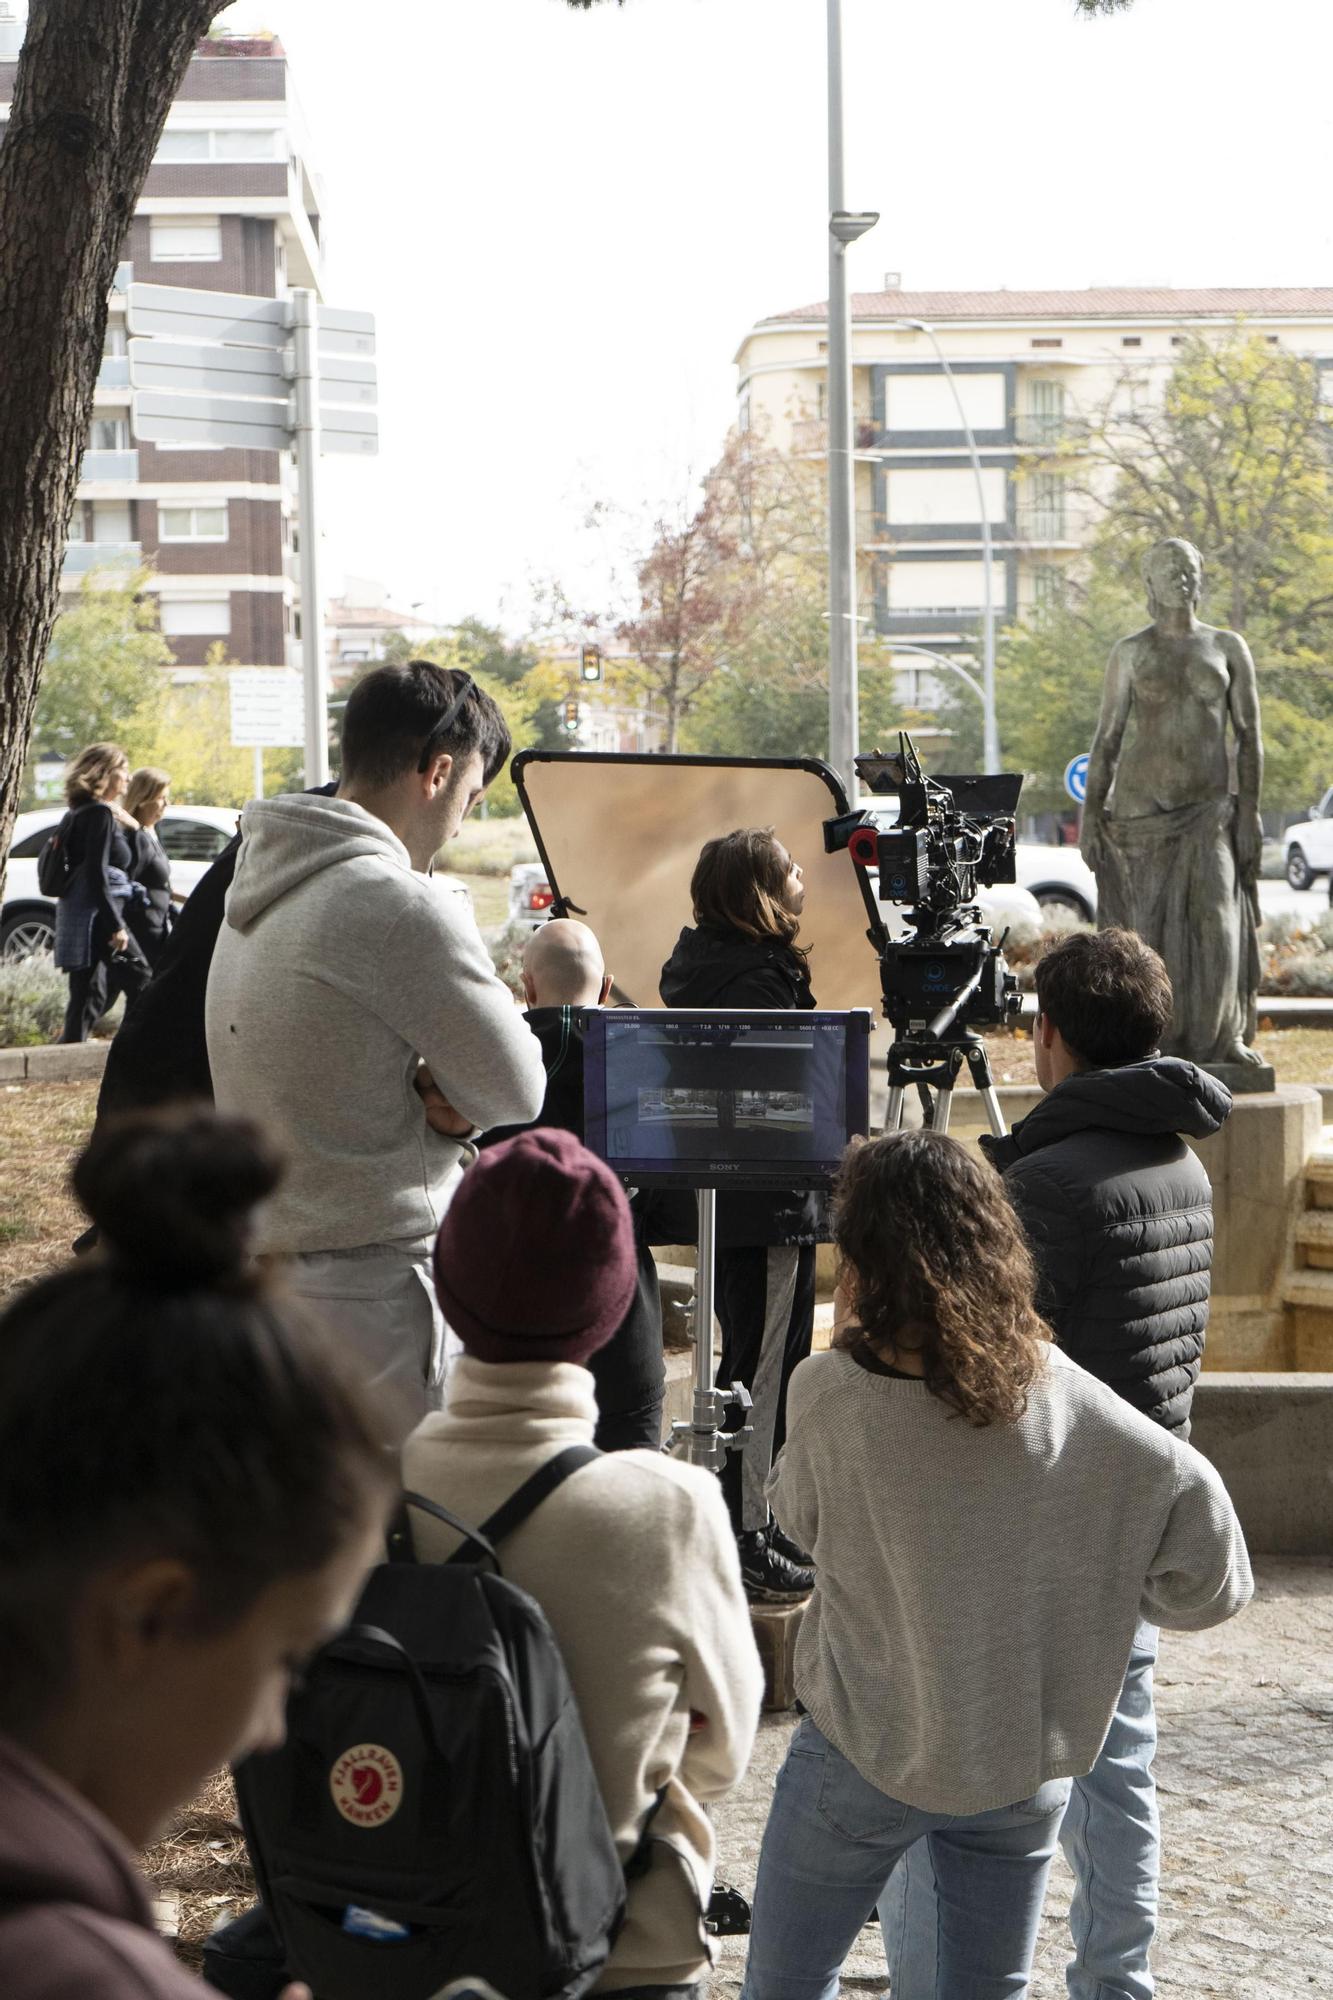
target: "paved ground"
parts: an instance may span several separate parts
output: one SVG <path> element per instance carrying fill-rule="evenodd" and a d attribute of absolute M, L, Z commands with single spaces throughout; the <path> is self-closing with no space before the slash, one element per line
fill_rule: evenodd
<path fill-rule="evenodd" d="M 1181 2000 L 1275 2000 L 1333 1993 L 1333 1562 L 1266 1559 L 1259 1563 L 1257 1598 L 1241 1618 L 1216 1632 L 1165 1636 L 1157 1677 L 1161 1744 L 1157 1764 L 1164 1833 L 1163 1904 L 1156 1968 L 1159 1994 Z M 747 1781 L 719 1818 L 721 1874 L 744 1888 L 751 1886 L 769 1792 L 793 1724 L 786 1717 L 767 1720 Z M 1062 2000 L 1068 1879 L 1058 1861 L 1049 1892 L 1031 2000 Z M 877 1995 L 885 1986 L 878 1931 L 871 1928 L 845 1969 L 843 1993 Z M 737 1995 L 744 1961 L 744 1941 L 724 1941 L 711 1993 L 718 2000 Z"/>

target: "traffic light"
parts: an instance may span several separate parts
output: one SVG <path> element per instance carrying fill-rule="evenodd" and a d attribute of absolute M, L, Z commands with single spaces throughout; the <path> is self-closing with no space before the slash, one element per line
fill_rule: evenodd
<path fill-rule="evenodd" d="M 601 649 L 595 645 L 584 645 L 581 654 L 581 678 L 584 683 L 601 682 L 603 676 Z"/>
<path fill-rule="evenodd" d="M 577 732 L 580 720 L 580 704 L 577 697 L 570 696 L 564 703 L 563 724 L 566 731 L 572 734 Z"/>

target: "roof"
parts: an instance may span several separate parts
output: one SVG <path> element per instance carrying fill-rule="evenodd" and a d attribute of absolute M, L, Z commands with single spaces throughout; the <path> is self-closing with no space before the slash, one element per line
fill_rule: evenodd
<path fill-rule="evenodd" d="M 418 618 L 386 605 L 374 606 L 351 605 L 335 600 L 326 606 L 325 622 L 341 628 L 390 629 L 433 629 L 429 620 Z"/>
<path fill-rule="evenodd" d="M 1008 290 L 911 292 L 899 290 L 853 294 L 851 302 L 853 320 L 918 319 L 929 322 L 1059 319 L 1100 319 L 1110 321 L 1154 316 L 1174 320 L 1250 317 L 1333 318 L 1333 287 L 1209 288 L 1152 288 L 1108 287 L 1077 290 L 1015 291 Z M 762 327 L 827 320 L 826 300 L 769 316 L 757 324 Z"/>

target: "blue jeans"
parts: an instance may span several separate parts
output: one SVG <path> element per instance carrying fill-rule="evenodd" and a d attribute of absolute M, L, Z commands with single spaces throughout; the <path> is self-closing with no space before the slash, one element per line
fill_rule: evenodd
<path fill-rule="evenodd" d="M 1069 1790 L 1068 1781 L 1057 1781 L 1017 1804 L 971 1815 L 932 1814 L 891 1798 L 865 1780 L 806 1717 L 798 1726 L 779 1776 L 761 1850 L 753 1909 L 752 1938 L 741 2000 L 836 2000 L 842 1964 L 860 1929 L 870 1917 L 896 1863 L 913 1843 L 930 1836 L 939 1890 L 939 1962 L 942 1992 L 951 2000 L 1009 2000 L 1026 1992 L 1047 1876 Z"/>
<path fill-rule="evenodd" d="M 1143 1623 L 1136 1632 L 1124 1684 L 1106 1741 L 1091 1772 L 1074 1782 L 1059 1840 L 1076 1879 L 1069 1919 L 1074 1953 L 1065 1973 L 1070 2000 L 1149 2000 L 1155 1989 L 1148 1958 L 1155 1934 L 1158 1896 L 1159 1830 L 1152 1765 L 1157 1745 L 1152 1686 L 1159 1632 Z M 937 1954 L 936 1870 L 933 1843 L 916 1848 L 897 1868 L 879 1905 L 893 2000 L 933 2000 L 951 1990 L 941 1977 Z"/>

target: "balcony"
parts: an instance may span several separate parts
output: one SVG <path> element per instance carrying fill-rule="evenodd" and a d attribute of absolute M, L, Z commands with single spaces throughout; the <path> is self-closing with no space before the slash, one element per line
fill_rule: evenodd
<path fill-rule="evenodd" d="M 103 355 L 97 378 L 97 389 L 128 389 L 130 385 L 130 363 L 127 355 Z"/>
<path fill-rule="evenodd" d="M 1075 544 L 1076 536 L 1067 510 L 1061 505 L 1019 506 L 1016 517 L 1015 540 L 1031 545 Z"/>
<path fill-rule="evenodd" d="M 125 569 L 137 568 L 142 560 L 142 547 L 139 542 L 125 541 L 96 540 L 91 542 L 75 542 L 67 545 L 62 566 L 62 577 L 79 578 L 96 569 L 106 568 Z"/>
<path fill-rule="evenodd" d="M 122 450 L 89 450 L 84 453 L 80 470 L 80 484 L 85 485 L 94 482 L 137 482 L 139 475 L 139 452 L 135 449 Z"/>
<path fill-rule="evenodd" d="M 1070 435 L 1070 418 L 1063 412 L 1030 412 L 1017 414 L 1014 420 L 1015 439 L 1020 445 L 1038 448 L 1052 448 L 1068 443 Z"/>

